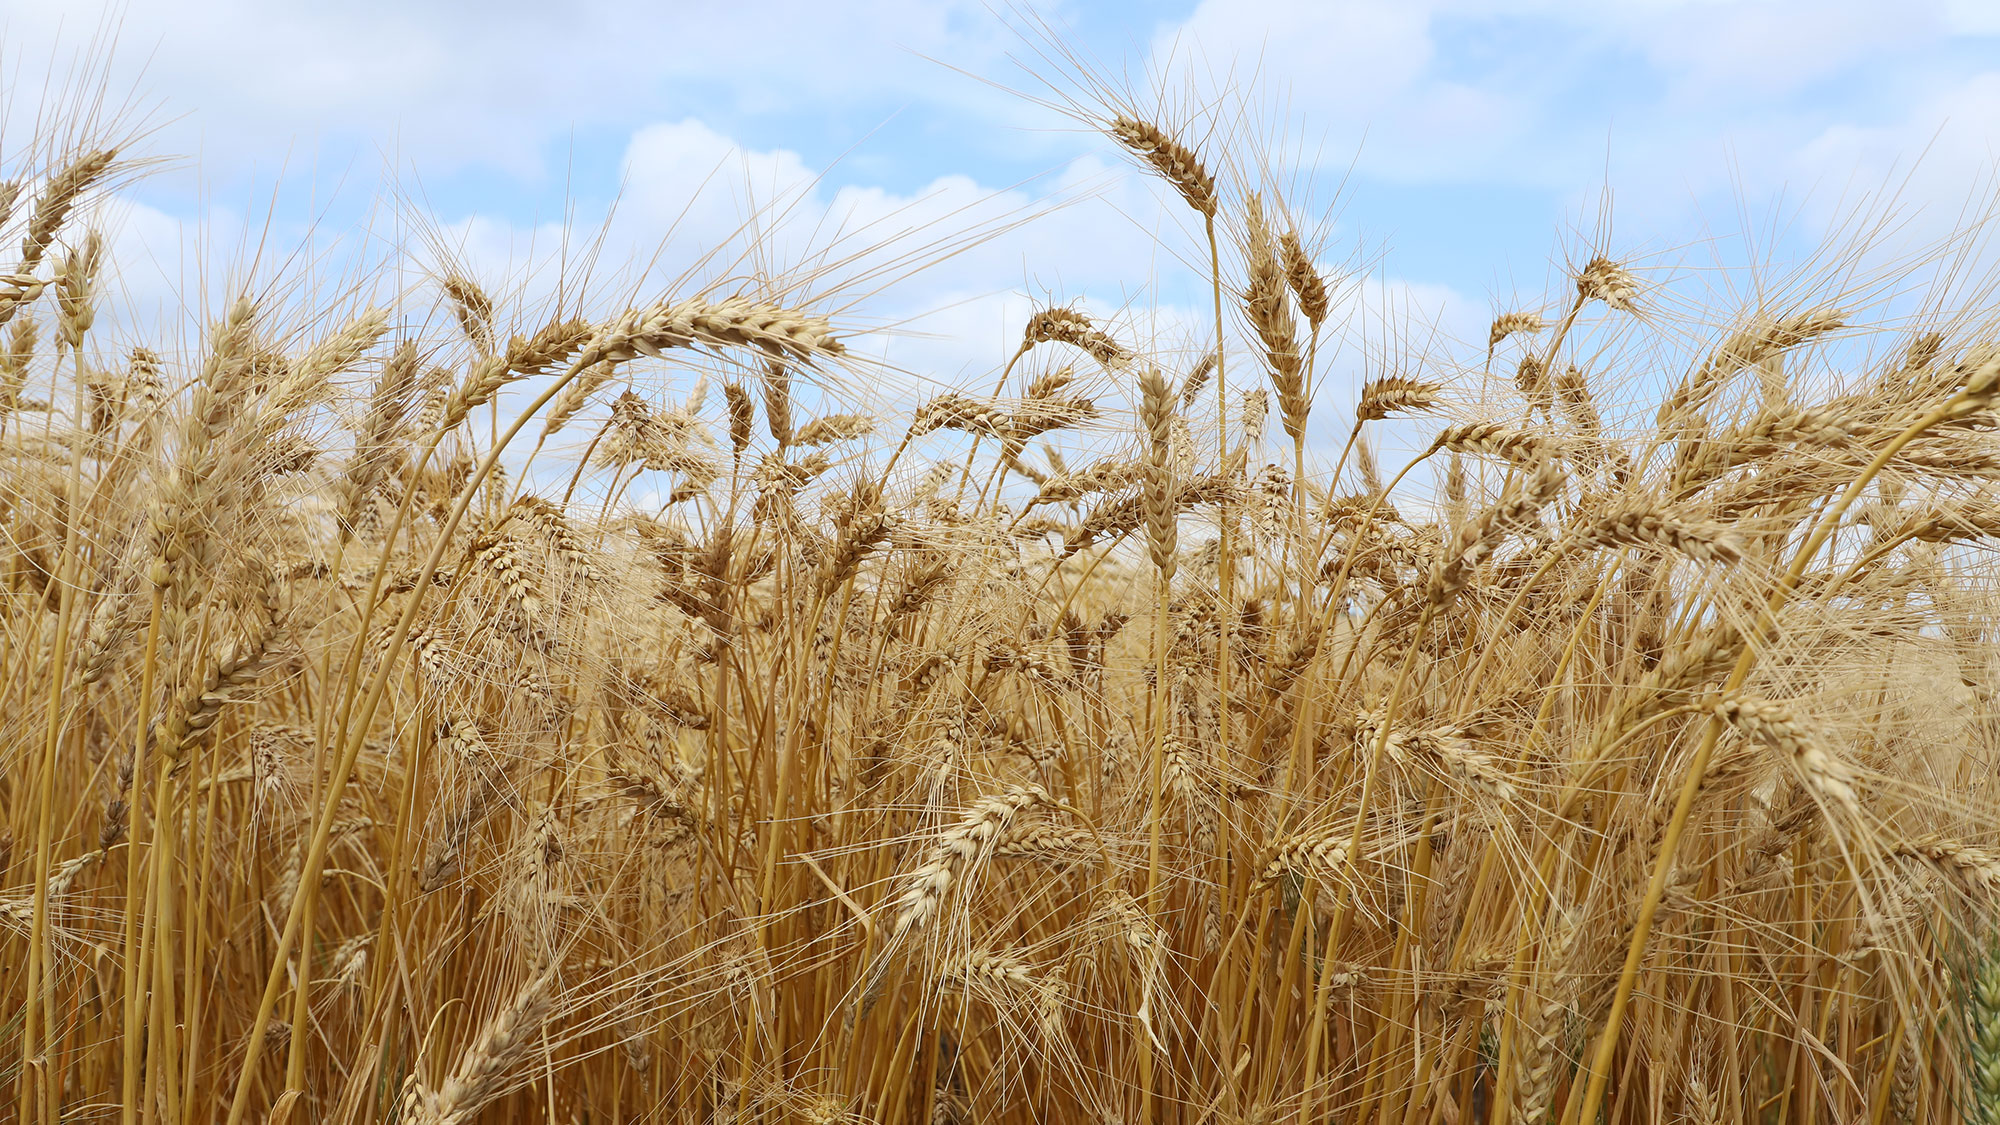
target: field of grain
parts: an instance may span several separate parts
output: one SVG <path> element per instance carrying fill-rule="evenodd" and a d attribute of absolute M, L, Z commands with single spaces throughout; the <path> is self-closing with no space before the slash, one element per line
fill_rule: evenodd
<path fill-rule="evenodd" d="M 1352 387 L 1324 385 L 1345 284 L 1229 139 L 1111 105 L 1084 115 L 1184 205 L 1214 314 L 1193 357 L 1066 305 L 1045 307 L 978 381 L 896 416 L 839 412 L 839 386 L 883 376 L 849 346 L 861 336 L 781 276 L 672 291 L 621 310 L 519 299 L 438 270 L 318 299 L 298 280 L 186 296 L 188 323 L 139 340 L 97 326 L 117 292 L 98 214 L 140 159 L 79 128 L 24 147 L 0 195 L 12 256 L 0 298 L 0 1091 L 23 1122 L 813 1122 L 1444 1125 L 2000 1121 L 2000 808 L 1993 540 L 2000 537 L 1997 318 L 1976 297 L 1875 319 L 1836 284 L 1740 303 L 1656 299 L 1645 268 L 1590 246 L 1542 303 L 1508 310 L 1456 361 L 1425 354 Z M 1384 482 L 1367 437 L 1385 425 L 1424 435 L 1409 469 Z"/>

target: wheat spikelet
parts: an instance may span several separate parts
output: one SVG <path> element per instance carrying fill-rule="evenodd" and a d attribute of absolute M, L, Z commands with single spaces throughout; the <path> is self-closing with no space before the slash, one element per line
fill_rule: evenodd
<path fill-rule="evenodd" d="M 1054 665 L 1045 658 L 1011 641 L 1002 641 L 990 646 L 984 661 L 985 668 L 990 672 L 1019 670 L 1051 684 L 1058 682 L 1061 678 Z"/>
<path fill-rule="evenodd" d="M 595 394 L 617 376 L 619 362 L 606 360 L 590 365 L 560 391 L 545 411 L 542 436 L 544 440 L 566 427 L 570 421 L 588 405 Z"/>
<path fill-rule="evenodd" d="M 214 501 L 219 482 L 217 468 L 224 452 L 217 448 L 231 422 L 245 406 L 252 369 L 248 358 L 255 306 L 245 298 L 234 302 L 225 318 L 212 329 L 209 352 L 178 433 L 176 463 L 151 502 L 147 527 L 152 564 L 147 577 L 158 587 L 173 587 L 179 578 L 208 564 L 211 551 L 207 521 L 197 519 L 196 514 Z"/>
<path fill-rule="evenodd" d="M 1630 271 L 1606 257 L 1599 256 L 1591 259 L 1577 276 L 1576 285 L 1580 300 L 1600 300 L 1613 309 L 1624 312 L 1636 312 L 1637 280 Z"/>
<path fill-rule="evenodd" d="M 1929 837 L 1923 839 L 1898 841 L 1893 848 L 1895 853 L 1926 861 L 1952 877 L 1964 886 L 1991 894 L 2000 893 L 2000 854 L 1943 837 Z"/>
<path fill-rule="evenodd" d="M 531 626 L 541 614 L 543 603 L 536 584 L 528 572 L 520 539 L 510 534 L 503 534 L 477 545 L 471 554 L 471 561 L 490 572 L 521 623 Z"/>
<path fill-rule="evenodd" d="M 1110 135 L 1173 186 L 1193 210 L 1211 219 L 1216 215 L 1218 203 L 1215 180 L 1196 153 L 1156 125 L 1120 113 L 1106 125 Z"/>
<path fill-rule="evenodd" d="M 798 430 L 793 439 L 797 445 L 813 446 L 840 443 L 866 436 L 874 430 L 877 421 L 872 416 L 857 414 L 831 414 L 814 419 Z"/>
<path fill-rule="evenodd" d="M 524 519 L 546 539 L 577 577 L 592 583 L 603 582 L 606 576 L 597 563 L 595 551 L 576 529 L 561 509 L 551 502 L 537 496 L 521 496 L 511 506 L 511 511 Z"/>
<path fill-rule="evenodd" d="M 388 469 L 396 441 L 405 423 L 418 370 L 418 353 L 414 343 L 406 342 L 388 358 L 371 394 L 365 417 L 355 432 L 354 447 L 339 485 L 340 505 L 337 516 L 344 539 L 353 536 L 363 506 L 376 491 Z"/>
<path fill-rule="evenodd" d="M 1462 730 L 1441 729 L 1428 732 L 1415 741 L 1417 748 L 1435 755 L 1454 773 L 1478 789 L 1502 801 L 1513 801 L 1517 795 L 1516 788 L 1501 769 L 1493 756 L 1479 749 L 1478 744 Z"/>
<path fill-rule="evenodd" d="M 290 903 L 297 895 L 303 875 L 304 853 L 309 840 L 302 836 L 290 850 L 277 882 L 275 898 L 278 903 Z M 349 817 L 336 822 L 328 828 L 328 850 L 350 838 L 372 829 L 376 822 L 369 817 Z"/>
<path fill-rule="evenodd" d="M 1585 435 L 1596 435 L 1604 427 L 1583 371 L 1571 364 L 1555 380 L 1556 402 L 1566 421 Z"/>
<path fill-rule="evenodd" d="M 157 733 L 161 753 L 176 759 L 190 740 L 206 732 L 220 717 L 222 708 L 250 685 L 277 660 L 271 648 L 278 631 L 275 581 L 266 590 L 266 614 L 250 637 L 225 649 L 170 708 Z"/>
<path fill-rule="evenodd" d="M 792 443 L 793 433 L 789 369 L 780 360 L 774 359 L 765 364 L 762 386 L 767 428 L 781 450 Z"/>
<path fill-rule="evenodd" d="M 941 587 L 949 581 L 952 571 L 950 563 L 942 557 L 933 557 L 918 562 L 909 570 L 896 594 L 889 602 L 886 610 L 887 622 L 893 628 L 903 621 L 921 612 Z"/>
<path fill-rule="evenodd" d="M 1789 709 L 1778 703 L 1752 699 L 1731 699 L 1714 704 L 1716 714 L 1754 738 L 1791 757 L 1802 779 L 1820 798 L 1854 817 L 1859 817 L 1859 805 L 1850 768 L 1830 754 L 1823 744 L 1794 719 Z"/>
<path fill-rule="evenodd" d="M 1735 468 L 1799 449 L 1828 450 L 1849 450 L 1858 438 L 1868 436 L 1868 427 L 1825 409 L 1783 409 L 1764 413 L 1747 425 L 1709 436 L 1693 437 L 1682 441 L 1675 460 L 1674 483 L 1682 495 L 1703 486 Z"/>
<path fill-rule="evenodd" d="M 462 332 L 481 354 L 492 353 L 494 343 L 493 326 L 494 308 L 491 298 L 478 284 L 462 274 L 454 272 L 446 275 L 439 283 L 446 295 Z"/>
<path fill-rule="evenodd" d="M 456 428 L 474 409 L 487 403 L 505 386 L 522 378 L 546 373 L 550 368 L 567 361 L 581 349 L 590 336 L 589 326 L 579 320 L 558 320 L 550 323 L 532 337 L 514 337 L 503 354 L 482 359 L 473 365 L 462 382 L 446 396 L 436 428 L 447 432 Z"/>
<path fill-rule="evenodd" d="M 1510 312 L 1495 316 L 1489 332 L 1489 352 L 1508 337 L 1517 334 L 1533 334 L 1542 331 L 1546 326 L 1540 314 L 1531 312 Z"/>
<path fill-rule="evenodd" d="M 23 240 L 20 256 L 25 267 L 39 261 L 67 220 L 70 211 L 81 196 L 104 178 L 116 157 L 116 149 L 104 149 L 81 154 L 48 181 L 38 199 Z"/>
<path fill-rule="evenodd" d="M 1980 950 L 1966 987 L 1965 1018 L 1969 1050 L 1965 1059 L 1967 1117 L 1978 1125 L 1993 1125 L 2000 1120 L 2000 955 L 1989 947 Z"/>
<path fill-rule="evenodd" d="M 1721 526 L 1678 517 L 1647 507 L 1636 507 L 1610 513 L 1600 517 L 1578 533 L 1581 545 L 1596 548 L 1650 546 L 1672 551 L 1699 561 L 1722 564 L 1737 563 L 1743 556 L 1741 543 L 1734 533 Z"/>
<path fill-rule="evenodd" d="M 1037 503 L 1067 503 L 1095 493 L 1121 491 L 1138 482 L 1143 477 L 1145 462 L 1107 458 L 1075 472 L 1060 472 L 1052 474 L 1043 482 L 1035 499 Z"/>
<path fill-rule="evenodd" d="M 1089 853 L 1094 847 L 1094 839 L 1087 830 L 1039 820 L 1025 825 L 1017 825 L 1009 829 L 993 848 L 992 855 L 996 858 L 1034 859 L 1058 864 L 1069 862 Z"/>
<path fill-rule="evenodd" d="M 1143 503 L 1148 545 L 1152 561 L 1163 582 L 1171 582 L 1176 569 L 1177 531 L 1175 481 L 1171 457 L 1172 422 L 1174 418 L 1172 395 L 1165 379 L 1157 369 L 1149 368 L 1141 377 L 1142 402 L 1140 419 L 1149 436 Z"/>
<path fill-rule="evenodd" d="M 1580 928 L 1576 913 L 1564 914 L 1546 939 L 1540 963 L 1544 967 L 1542 993 L 1528 1017 L 1531 1022 L 1522 1028 L 1523 1036 L 1513 1088 L 1513 1118 L 1528 1124 L 1549 1121 L 1560 1064 L 1559 1038 L 1575 981 L 1567 965 Z"/>
<path fill-rule="evenodd" d="M 418 1082 L 404 1095 L 402 1120 L 430 1125 L 460 1125 L 473 1119 L 486 1105 L 505 1092 L 509 1071 L 524 1059 L 538 1041 L 540 1032 L 552 1004 L 553 970 L 542 970 L 516 993 L 509 1004 L 487 1021 L 448 1077 L 433 1091 Z"/>
<path fill-rule="evenodd" d="M 1027 962 L 1010 955 L 988 951 L 975 951 L 962 960 L 949 965 L 943 975 L 948 980 L 956 980 L 968 983 L 988 983 L 1028 990 L 1036 989 L 1039 984 Z"/>
<path fill-rule="evenodd" d="M 1891 1047 L 1895 1054 L 1890 1092 L 1890 1115 L 1897 1125 L 1911 1125 L 1918 1120 L 1921 1109 L 1923 1072 L 1920 1068 L 1922 1061 L 1917 1051 L 1905 1041 L 1894 1043 Z"/>
<path fill-rule="evenodd" d="M 1286 840 L 1276 848 L 1271 858 L 1261 868 L 1258 879 L 1259 886 L 1270 886 L 1288 878 L 1329 878 L 1339 876 L 1348 862 L 1351 830 L 1300 833 Z"/>
<path fill-rule="evenodd" d="M 1179 737 L 1169 734 L 1163 738 L 1161 747 L 1163 775 L 1171 793 L 1193 806 L 1199 806 L 1203 800 L 1202 786 L 1186 745 Z"/>
<path fill-rule="evenodd" d="M 1324 323 L 1330 309 L 1330 300 L 1325 281 L 1314 267 L 1310 257 L 1305 251 L 1296 232 L 1289 230 L 1279 236 L 1278 243 L 1280 257 L 1284 263 L 1287 282 L 1309 327 L 1316 330 Z"/>
<path fill-rule="evenodd" d="M 352 318 L 333 334 L 315 344 L 293 363 L 287 388 L 272 392 L 276 410 L 289 411 L 293 404 L 317 404 L 328 392 L 327 384 L 333 377 L 352 370 L 389 330 L 389 309 L 374 306 L 364 310 Z"/>
<path fill-rule="evenodd" d="M 607 360 L 627 361 L 641 355 L 659 356 L 667 349 L 699 345 L 715 347 L 753 347 L 775 359 L 809 365 L 845 354 L 846 348 L 835 336 L 827 319 L 737 295 L 718 302 L 698 297 L 629 311 L 589 343 L 580 362 L 585 366 Z"/>
<path fill-rule="evenodd" d="M 473 781 L 443 816 L 441 830 L 428 848 L 418 872 L 418 888 L 426 894 L 440 889 L 459 869 L 468 846 L 501 797 L 491 763 L 492 750 L 478 724 L 463 716 L 441 726 L 437 748 Z"/>
<path fill-rule="evenodd" d="M 822 592 L 830 592 L 847 582 L 854 574 L 863 558 L 878 547 L 889 536 L 894 524 L 893 518 L 884 513 L 879 489 L 871 485 L 865 488 L 856 496 L 848 514 L 840 526 L 838 539 L 825 561 L 821 586 Z"/>
<path fill-rule="evenodd" d="M 287 746 L 309 745 L 313 737 L 308 731 L 260 725 L 252 730 L 250 745 L 251 760 L 248 779 L 255 787 L 257 802 L 270 802 L 288 786 L 285 750 Z"/>
<path fill-rule="evenodd" d="M 620 467 L 644 461 L 660 452 L 666 444 L 647 400 L 631 390 L 620 395 L 613 405 L 606 427 L 606 433 L 597 450 L 596 460 L 599 465 Z"/>
<path fill-rule="evenodd" d="M 1246 200 L 1246 265 L 1248 277 L 1244 298 L 1247 317 L 1262 341 L 1281 418 L 1288 435 L 1297 441 L 1302 436 L 1308 411 L 1297 332 L 1287 294 L 1287 281 L 1266 223 L 1260 197 L 1253 194 Z"/>
<path fill-rule="evenodd" d="M 1932 503 L 1906 517 L 1881 536 L 1886 540 L 1913 540 L 1921 542 L 1949 542 L 1967 539 L 2000 537 L 2000 508 L 1985 500 L 1951 503 Z"/>
<path fill-rule="evenodd" d="M 1122 944 L 1139 953 L 1150 955 L 1163 952 L 1167 944 L 1165 934 L 1150 918 L 1141 903 L 1130 894 L 1122 890 L 1113 890 L 1101 912 L 1102 919 L 1111 926 Z"/>
<path fill-rule="evenodd" d="M 432 628 L 420 627 L 411 633 L 406 643 L 411 655 L 412 662 L 427 683 L 439 690 L 451 682 L 451 667 L 449 661 L 449 650 L 440 634 Z"/>
<path fill-rule="evenodd" d="M 1356 408 L 1356 421 L 1361 422 L 1386 418 L 1394 414 L 1419 413 L 1432 409 L 1440 400 L 1443 388 L 1439 385 L 1400 377 L 1386 377 L 1366 383 L 1363 387 Z"/>
<path fill-rule="evenodd" d="M 954 885 L 998 840 L 1017 816 L 1050 802 L 1047 793 L 1037 786 L 1024 786 L 985 798 L 967 810 L 957 823 L 942 833 L 929 851 L 925 862 L 905 879 L 906 888 L 896 901 L 896 910 L 891 928 L 894 941 L 921 931 L 936 914 Z"/>
<path fill-rule="evenodd" d="M 1035 376 L 1029 383 L 1024 397 L 1029 400 L 1050 400 L 1055 399 L 1076 380 L 1074 370 L 1071 366 L 1064 366 Z"/>
<path fill-rule="evenodd" d="M 1554 411 L 1554 390 L 1544 362 L 1536 356 L 1530 355 L 1522 358 L 1517 367 L 1515 378 L 1516 387 L 1530 405 L 1530 410 L 1549 415 Z"/>
<path fill-rule="evenodd" d="M 919 435 L 939 429 L 953 429 L 980 435 L 1003 437 L 1009 432 L 1010 420 L 1006 413 L 989 404 L 955 393 L 947 393 L 931 399 L 920 406 L 914 414 L 910 429 L 911 435 Z"/>
<path fill-rule="evenodd" d="M 79 875 L 93 865 L 103 860 L 109 853 L 104 846 L 54 865 L 45 884 L 44 901 L 53 908 L 57 902 L 70 894 Z M 35 897 L 32 893 L 16 896 L 0 897 L 0 923 L 16 929 L 25 936 L 32 933 L 36 918 L 34 908 Z"/>
<path fill-rule="evenodd" d="M 1564 478 L 1552 462 L 1544 462 L 1510 496 L 1466 523 L 1432 565 L 1426 589 L 1426 598 L 1434 605 L 1446 604 L 1466 587 L 1477 567 L 1489 557 L 1505 537 L 1521 529 L 1560 491 Z"/>
<path fill-rule="evenodd" d="M 1132 354 L 1107 333 L 1097 328 L 1085 313 L 1062 307 L 1053 307 L 1036 312 L 1030 319 L 1025 329 L 1021 351 L 1026 351 L 1039 343 L 1052 342 L 1067 344 L 1086 352 L 1108 369 L 1121 369 L 1129 363 Z"/>
<path fill-rule="evenodd" d="M 1183 410 L 1191 409 L 1208 382 L 1212 379 L 1217 366 L 1216 353 L 1207 351 L 1183 382 L 1180 394 L 1180 402 Z"/>
<path fill-rule="evenodd" d="M 59 323 L 63 343 L 73 351 L 80 349 L 84 337 L 94 322 L 93 286 L 102 264 L 104 250 L 101 232 L 94 229 L 88 231 L 81 246 L 65 257 L 56 276 Z"/>
<path fill-rule="evenodd" d="M 1269 407 L 1269 395 L 1261 388 L 1254 388 L 1243 392 L 1239 416 L 1241 432 L 1245 443 L 1255 445 L 1261 443 L 1264 437 Z"/>
<path fill-rule="evenodd" d="M 334 950 L 329 959 L 329 973 L 332 980 L 344 988 L 358 989 L 362 985 L 375 935 L 363 933 L 343 940 Z"/>
<path fill-rule="evenodd" d="M 1056 430 L 1072 428 L 1097 416 L 1098 409 L 1092 399 L 1074 396 L 1049 395 L 1041 397 L 1032 396 L 1016 404 L 1007 415 L 1004 430 L 1008 448 L 1017 452 L 1028 440 Z"/>
<path fill-rule="evenodd" d="M 22 394 L 29 367 L 35 353 L 39 331 L 39 322 L 31 315 L 23 315 L 13 322 L 5 351 L 0 353 L 0 417 L 22 408 L 24 404 Z"/>
<path fill-rule="evenodd" d="M 1781 352 L 1846 326 L 1846 313 L 1826 307 L 1778 318 L 1761 317 L 1727 337 L 1669 396 L 1657 412 L 1658 423 L 1664 428 L 1700 409 L 1730 375 L 1746 366 L 1759 365 Z"/>
<path fill-rule="evenodd" d="M 1532 466 L 1546 458 L 1552 447 L 1552 441 L 1542 434 L 1496 422 L 1474 422 L 1447 427 L 1433 442 L 1432 449 L 1502 458 L 1524 466 Z"/>
<path fill-rule="evenodd" d="M 748 392 L 740 383 L 730 382 L 723 385 L 729 421 L 728 432 L 732 452 L 739 458 L 748 447 L 754 433 L 755 406 Z"/>

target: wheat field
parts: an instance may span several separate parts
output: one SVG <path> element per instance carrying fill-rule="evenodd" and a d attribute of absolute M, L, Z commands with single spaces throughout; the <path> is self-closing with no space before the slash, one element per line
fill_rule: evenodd
<path fill-rule="evenodd" d="M 1669 300 L 1642 266 L 1591 245 L 1540 302 L 1497 311 L 1488 339 L 1336 386 L 1325 359 L 1350 282 L 1229 138 L 1109 100 L 1084 116 L 1177 202 L 1213 315 L 1191 353 L 1064 304 L 1044 307 L 971 387 L 936 390 L 907 412 L 841 411 L 840 385 L 883 375 L 851 345 L 867 335 L 785 276 L 691 286 L 613 309 L 489 292 L 465 273 L 415 268 L 378 303 L 287 282 L 186 295 L 189 322 L 146 340 L 115 331 L 103 204 L 147 159 L 85 129 L 52 128 L 5 171 L 0 227 L 20 241 L 0 293 L 0 1091 L 22 1122 L 1098 1123 L 1436 1125 L 2000 1121 L 2000 698 L 1991 547 L 2000 534 L 2000 348 L 1977 297 L 1879 317 L 1835 282 L 1752 303 Z M 1369 434 L 1421 434 L 1408 467 L 1384 483 Z"/>

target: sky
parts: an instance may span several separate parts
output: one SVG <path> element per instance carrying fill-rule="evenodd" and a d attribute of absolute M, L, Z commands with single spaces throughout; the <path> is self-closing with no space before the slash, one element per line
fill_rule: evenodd
<path fill-rule="evenodd" d="M 1858 199 L 1913 241 L 1951 230 L 1991 183 L 2000 124 L 2000 2 L 1807 0 L 1129 0 L 1008 7 L 956 0 L 778 0 L 742 4 L 231 0 L 2 2 L 7 138 L 21 137 L 54 73 L 87 58 L 159 167 L 120 192 L 121 281 L 136 302 L 171 306 L 189 275 L 253 253 L 337 273 L 328 243 L 411 242 L 525 303 L 554 283 L 547 260 L 594 253 L 601 288 L 649 298 L 742 276 L 809 275 L 803 296 L 876 333 L 873 346 L 904 376 L 966 386 L 998 368 L 1038 304 L 1075 301 L 1163 351 L 1199 342 L 1201 241 L 1186 212 L 1077 118 L 1072 98 L 1100 83 L 1173 120 L 1230 177 L 1280 192 L 1330 268 L 1347 277 L 1362 321 L 1481 346 L 1490 316 L 1561 288 L 1564 265 L 1599 251 L 1642 265 L 1806 250 L 1851 220 Z M 1365 340 L 1349 350 L 1353 383 L 1382 361 Z"/>

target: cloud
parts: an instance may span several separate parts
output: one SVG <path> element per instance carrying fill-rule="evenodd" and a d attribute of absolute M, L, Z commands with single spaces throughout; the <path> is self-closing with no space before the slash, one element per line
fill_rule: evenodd
<path fill-rule="evenodd" d="M 1936 41 L 1945 25 L 1937 4 L 1886 5 L 1865 0 L 1676 0 L 1609 6 L 1582 15 L 1581 23 L 1608 37 L 1611 45 L 1641 53 L 1663 82 L 1667 98 L 1662 108 L 1677 111 L 1692 107 L 1743 108 L 1802 93 L 1825 97 L 1814 85 Z"/>
<path fill-rule="evenodd" d="M 1934 218 L 1953 223 L 1959 218 L 1957 207 L 1983 188 L 1991 190 L 1999 151 L 1994 138 L 2000 135 L 2000 71 L 1976 75 L 1909 108 L 1898 119 L 1877 125 L 1845 123 L 1832 124 L 1802 145 L 1795 154 L 1797 173 L 1818 179 L 1847 179 L 1865 185 L 1898 188 L 1915 205 L 1928 207 Z"/>
<path fill-rule="evenodd" d="M 1178 353 L 1207 337 L 1205 244 L 1181 203 L 1050 110 L 946 70 L 948 66 L 1034 88 L 1005 59 L 1023 45 L 977 0 L 685 7 L 667 12 L 629 0 L 499 5 L 136 0 L 120 8 L 115 79 L 163 99 L 165 128 L 146 148 L 199 154 L 199 173 L 263 193 L 288 160 L 278 197 L 324 199 L 324 184 L 382 159 L 402 181 L 407 210 L 376 217 L 385 238 L 408 218 L 495 289 L 530 304 L 554 290 L 559 265 L 589 264 L 599 302 L 807 279 L 786 293 L 876 332 L 861 347 L 922 379 L 958 382 L 999 367 L 1034 307 L 1076 300 L 1140 344 Z M 1262 182 L 1247 144 L 1232 165 L 1223 144 L 1263 137 L 1329 187 L 1352 169 L 1368 203 L 1318 233 L 1398 246 L 1370 300 L 1414 303 L 1475 344 L 1491 309 L 1463 297 L 1488 277 L 1536 276 L 1566 214 L 1590 226 L 1602 184 L 1616 189 L 1616 234 L 1644 249 L 1708 237 L 1708 215 L 1763 214 L 1790 191 L 1837 199 L 1850 186 L 1892 182 L 1928 144 L 1906 196 L 1947 216 L 1993 165 L 1987 139 L 2000 124 L 2000 84 L 1983 72 L 1984 9 L 1952 0 L 1890 8 L 1857 0 L 1653 0 L 1619 5 L 1543 0 L 1202 0 L 1164 26 L 1135 5 L 1075 12 L 1092 43 L 1135 34 L 1225 175 Z M 142 186 L 130 215 L 167 276 L 172 244 L 204 246 L 200 276 L 215 277 L 259 246 L 316 246 L 315 213 L 345 230 L 350 212 L 283 212 L 267 226 L 257 205 L 219 206 L 183 178 L 171 191 Z M 11 3 L 3 7 L 15 45 L 87 42 L 99 8 Z"/>
<path fill-rule="evenodd" d="M 201 158 L 212 174 L 233 176 L 252 166 L 268 176 L 279 153 L 310 164 L 318 158 L 414 160 L 432 177 L 471 167 L 534 180 L 562 171 L 548 161 L 583 130 L 622 129 L 676 101 L 712 116 L 872 106 L 884 113 L 911 96 L 950 97 L 928 55 L 979 68 L 996 61 L 1006 42 L 996 21 L 973 0 L 877 0 L 863 6 L 793 0 L 751 5 L 657 5 L 628 0 L 583 0 L 577 3 L 363 0 L 331 5 L 291 0 L 106 0 L 58 5 L 10 1 L 0 6 L 12 42 L 50 51 L 49 67 L 61 72 L 77 49 L 109 69 L 114 93 L 136 88 L 143 102 L 159 99 L 160 145 Z M 991 97 L 967 81 L 956 96 Z"/>
<path fill-rule="evenodd" d="M 1565 193 L 1601 180 L 1608 150 L 1614 176 L 1704 193 L 1730 189 L 1732 164 L 1749 163 L 1760 188 L 1788 173 L 1784 160 L 1825 129 L 1864 123 L 1888 106 L 1909 106 L 1935 92 L 1936 73 L 1969 69 L 1950 39 L 1971 25 L 1964 9 L 1938 2 L 1890 6 L 1859 0 L 1669 0 L 1610 5 L 1552 0 L 1206 0 L 1184 23 L 1155 37 L 1154 61 L 1181 81 L 1212 88 L 1253 73 L 1269 85 L 1274 106 L 1252 117 L 1284 117 L 1326 132 L 1325 159 L 1336 167 L 1353 158 L 1362 174 L 1421 183 L 1511 182 Z"/>

